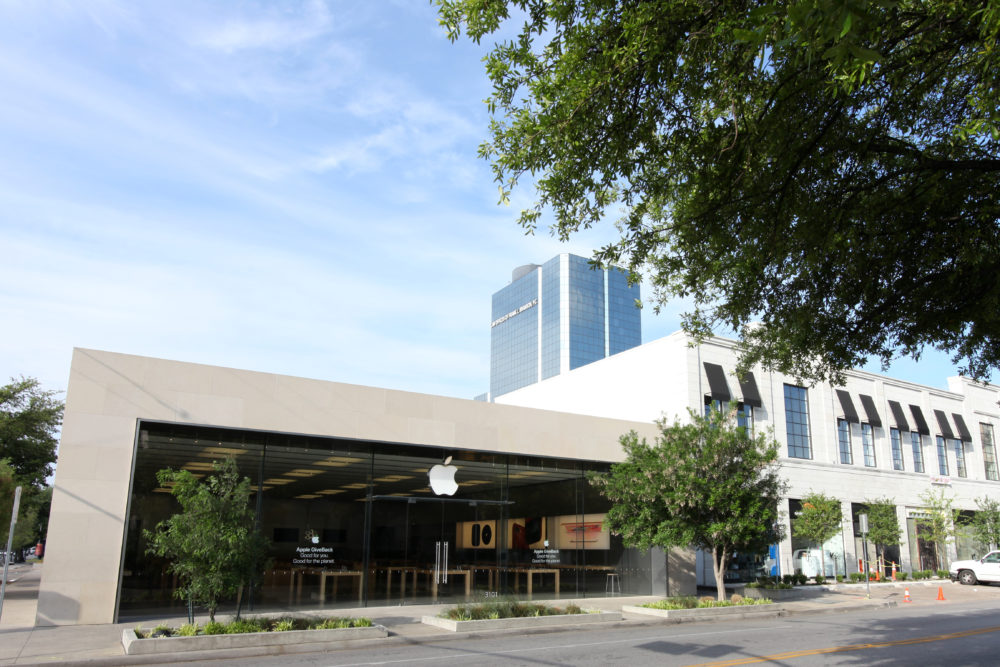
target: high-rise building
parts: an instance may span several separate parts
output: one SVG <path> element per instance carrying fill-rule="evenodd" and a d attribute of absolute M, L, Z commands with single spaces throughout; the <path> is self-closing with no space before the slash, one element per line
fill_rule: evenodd
<path fill-rule="evenodd" d="M 495 397 L 598 360 L 641 344 L 640 311 L 635 302 L 640 298 L 639 284 L 629 285 L 626 273 L 619 269 L 594 269 L 586 258 L 568 254 L 560 254 L 541 265 L 531 264 L 519 267 L 513 271 L 511 283 L 492 295 L 490 398 Z"/>

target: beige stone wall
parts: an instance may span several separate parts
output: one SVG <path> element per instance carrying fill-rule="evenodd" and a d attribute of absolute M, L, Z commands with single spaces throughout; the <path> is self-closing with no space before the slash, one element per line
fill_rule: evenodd
<path fill-rule="evenodd" d="M 621 460 L 618 436 L 632 428 L 652 440 L 656 433 L 653 424 L 591 417 L 535 409 L 224 368 L 76 348 L 73 354 L 36 624 L 44 625 L 113 623 L 137 422 L 144 419 L 511 453 L 608 461 Z"/>

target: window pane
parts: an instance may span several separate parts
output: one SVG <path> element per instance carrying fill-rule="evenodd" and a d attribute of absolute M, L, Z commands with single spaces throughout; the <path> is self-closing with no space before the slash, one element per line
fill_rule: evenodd
<path fill-rule="evenodd" d="M 873 439 L 873 429 L 871 425 L 863 423 L 861 425 L 862 441 L 864 453 L 864 458 L 865 466 L 870 467 L 876 467 L 876 462 Z"/>
<path fill-rule="evenodd" d="M 850 442 L 850 424 L 847 420 L 838 419 L 838 435 L 840 455 L 840 462 L 843 464 L 852 464 L 853 460 Z"/>
<path fill-rule="evenodd" d="M 980 425 L 985 471 L 987 480 L 1000 481 L 1000 476 L 998 472 L 995 444 L 993 436 L 993 428 L 991 424 L 981 423 Z"/>
<path fill-rule="evenodd" d="M 920 473 L 924 473 L 924 466 L 922 452 L 922 439 L 920 434 L 916 431 L 910 432 L 914 465 L 914 471 Z"/>
<path fill-rule="evenodd" d="M 904 470 L 900 433 L 898 429 L 892 428 L 890 432 L 891 445 L 893 461 L 893 470 Z"/>
<path fill-rule="evenodd" d="M 954 440 L 952 441 L 956 457 L 956 461 L 957 475 L 964 478 L 968 476 L 966 467 L 963 441 L 959 440 Z"/>
<path fill-rule="evenodd" d="M 786 384 L 784 390 L 786 421 L 786 433 L 788 445 L 788 457 L 808 459 L 812 458 L 809 434 L 807 394 L 805 388 Z"/>
<path fill-rule="evenodd" d="M 945 442 L 943 436 L 937 436 L 936 438 L 938 462 L 939 466 L 939 474 L 944 475 L 949 475 L 949 469 Z"/>

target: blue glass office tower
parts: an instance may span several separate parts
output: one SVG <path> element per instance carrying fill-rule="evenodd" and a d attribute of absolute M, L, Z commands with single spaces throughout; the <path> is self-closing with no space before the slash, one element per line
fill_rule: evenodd
<path fill-rule="evenodd" d="M 640 312 L 635 303 L 640 297 L 639 285 L 628 285 L 626 273 L 618 269 L 593 270 L 586 258 L 562 253 L 541 265 L 530 264 L 514 269 L 511 283 L 492 296 L 490 396 L 495 397 L 641 344 Z"/>

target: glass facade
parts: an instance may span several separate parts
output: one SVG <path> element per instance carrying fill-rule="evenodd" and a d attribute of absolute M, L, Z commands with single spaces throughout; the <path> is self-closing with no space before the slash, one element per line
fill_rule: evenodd
<path fill-rule="evenodd" d="M 167 563 L 147 553 L 147 532 L 178 509 L 172 494 L 157 483 L 156 472 L 162 468 L 186 469 L 201 477 L 212 472 L 212 462 L 231 457 L 253 485 L 257 522 L 271 545 L 261 581 L 244 597 L 247 610 L 258 612 L 465 601 L 497 596 L 587 597 L 605 595 L 607 574 L 618 574 L 623 593 L 650 594 L 651 582 L 650 556 L 624 547 L 602 524 L 609 504 L 586 481 L 587 470 L 607 470 L 607 464 L 481 452 L 148 422 L 140 425 L 132 484 L 119 602 L 120 619 L 183 614 L 184 601 L 171 597 L 177 583 L 166 571 Z M 453 495 L 436 495 L 429 485 L 432 468 L 458 483 Z"/>
<path fill-rule="evenodd" d="M 980 428 L 985 472 L 986 480 L 1000 481 L 1000 474 L 998 474 L 998 469 L 995 443 L 993 435 L 993 425 L 985 423 L 980 423 Z"/>
<path fill-rule="evenodd" d="M 806 388 L 793 385 L 784 384 L 784 402 L 786 421 L 786 433 L 788 448 L 788 456 L 792 458 L 812 459 L 812 455 L 809 428 L 807 392 Z"/>
<path fill-rule="evenodd" d="M 914 468 L 914 472 L 920 473 L 924 473 L 924 464 L 922 450 L 922 437 L 920 433 L 916 431 L 911 431 L 910 434 Z"/>
<path fill-rule="evenodd" d="M 853 464 L 853 459 L 850 441 L 850 424 L 847 420 L 839 419 L 837 421 L 840 464 Z"/>
<path fill-rule="evenodd" d="M 490 393 L 496 396 L 538 381 L 538 279 L 536 271 L 520 278 L 493 295 L 492 300 Z"/>
<path fill-rule="evenodd" d="M 864 461 L 865 467 L 876 467 L 876 458 L 873 439 L 873 428 L 869 423 L 861 423 L 861 431 Z"/>
<path fill-rule="evenodd" d="M 893 464 L 893 469 L 901 471 L 904 470 L 904 466 L 900 432 L 897 428 L 890 428 L 890 440 Z"/>
<path fill-rule="evenodd" d="M 491 338 L 491 371 L 490 394 L 498 396 L 641 344 L 640 310 L 634 305 L 640 296 L 639 285 L 628 285 L 627 274 L 617 269 L 593 270 L 588 260 L 574 255 L 564 254 L 555 257 L 520 277 L 493 295 Z"/>
<path fill-rule="evenodd" d="M 585 258 L 569 255 L 568 260 L 569 304 L 569 370 L 574 369 L 605 357 L 605 319 L 604 272 L 591 270 L 589 262 Z"/>

